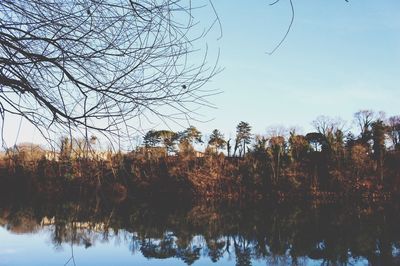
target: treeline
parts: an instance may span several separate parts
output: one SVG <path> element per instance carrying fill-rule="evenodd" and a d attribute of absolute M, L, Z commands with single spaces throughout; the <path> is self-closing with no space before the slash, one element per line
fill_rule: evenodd
<path fill-rule="evenodd" d="M 123 194 L 148 195 L 160 196 L 172 194 L 178 196 L 217 198 L 251 198 L 276 197 L 280 198 L 295 197 L 324 197 L 330 199 L 345 196 L 359 196 L 377 199 L 385 199 L 400 192 L 400 116 L 395 116 L 385 119 L 383 115 L 369 110 L 363 110 L 354 114 L 358 132 L 352 132 L 346 129 L 344 121 L 322 116 L 313 121 L 315 131 L 300 135 L 296 130 L 272 129 L 265 135 L 256 135 L 251 132 L 251 125 L 242 121 L 236 126 L 236 137 L 227 140 L 218 129 L 214 129 L 206 141 L 198 129 L 192 126 L 181 132 L 175 132 L 168 130 L 151 130 L 144 135 L 142 145 L 128 153 L 109 153 L 105 156 L 92 149 L 90 143 L 83 141 L 79 147 L 82 152 L 77 154 L 74 142 L 63 139 L 60 151 L 51 158 L 42 157 L 27 164 L 27 159 L 21 159 L 19 153 L 14 151 L 11 156 L 6 156 L 3 162 L 9 172 L 35 180 L 64 180 L 93 186 L 99 189 L 105 184 Z M 195 149 L 197 143 L 207 143 L 206 149 L 201 152 Z"/>

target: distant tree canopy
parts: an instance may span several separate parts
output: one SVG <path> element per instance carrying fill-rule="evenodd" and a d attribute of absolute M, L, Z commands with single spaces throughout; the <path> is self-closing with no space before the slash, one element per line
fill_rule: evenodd
<path fill-rule="evenodd" d="M 1 0 L 0 5 L 0 113 L 3 122 L 7 113 L 20 116 L 32 123 L 47 137 L 50 131 L 61 132 L 94 130 L 115 136 L 122 136 L 134 128 L 132 120 L 151 114 L 163 120 L 186 118 L 191 115 L 191 110 L 196 106 L 208 104 L 204 96 L 213 93 L 199 90 L 218 70 L 212 65 L 206 65 L 206 56 L 197 63 L 187 57 L 195 51 L 194 44 L 205 36 L 203 29 L 194 30 L 198 22 L 193 16 L 192 9 L 196 7 L 189 1 L 136 1 L 130 0 L 112 1 L 68 0 L 64 1 L 48 0 Z"/>
<path fill-rule="evenodd" d="M 239 157 L 243 157 L 250 152 L 261 154 L 268 154 L 272 158 L 278 158 L 279 161 L 282 153 L 287 153 L 288 158 L 294 161 L 298 161 L 306 154 L 312 152 L 318 153 L 322 152 L 328 156 L 330 160 L 336 160 L 343 155 L 345 149 L 351 152 L 353 145 L 356 154 L 365 149 L 367 153 L 372 154 L 375 160 L 380 160 L 379 164 L 382 164 L 382 157 L 386 150 L 399 150 L 400 122 L 399 116 L 394 116 L 384 119 L 384 115 L 380 112 L 375 112 L 371 110 L 362 110 L 355 113 L 355 125 L 359 131 L 356 135 L 344 127 L 346 123 L 342 119 L 325 116 L 318 116 L 312 123 L 316 130 L 303 135 L 297 134 L 295 130 L 287 130 L 283 127 L 269 128 L 267 135 L 257 135 L 253 136 L 251 132 L 251 127 L 249 123 L 242 121 L 236 126 L 236 135 L 234 141 L 233 153 L 231 155 L 231 148 L 230 143 L 231 139 L 225 140 L 222 132 L 218 129 L 214 129 L 209 136 L 207 143 L 214 152 L 226 150 L 227 156 Z M 146 133 L 143 138 L 144 147 L 164 147 L 171 152 L 177 152 L 184 147 L 194 150 L 194 144 L 203 142 L 202 134 L 195 126 L 191 126 L 184 130 L 179 132 L 167 130 L 151 130 Z"/>
<path fill-rule="evenodd" d="M 217 152 L 218 150 L 219 149 L 224 149 L 226 145 L 226 140 L 225 142 L 223 134 L 218 130 L 218 129 L 214 129 L 212 132 L 212 134 L 210 136 L 208 144 L 213 147 L 214 147 Z"/>
<path fill-rule="evenodd" d="M 190 146 L 191 148 L 194 143 L 202 143 L 202 135 L 200 131 L 194 126 L 190 126 L 185 130 L 181 132 L 176 132 L 169 130 L 151 130 L 146 133 L 143 137 L 143 141 L 144 147 L 149 148 L 160 147 L 160 146 L 164 147 L 169 152 L 175 152 L 177 151 L 176 147 L 178 143 L 186 145 L 186 147 Z"/>
<path fill-rule="evenodd" d="M 198 143 L 202 143 L 202 135 L 200 131 L 195 127 L 194 126 L 190 126 L 185 130 L 183 132 L 179 133 L 181 142 L 188 142 L 189 144 Z"/>
<path fill-rule="evenodd" d="M 99 175 L 107 176 L 111 182 L 115 182 L 115 177 L 119 175 L 136 187 L 137 191 L 158 189 L 196 195 L 235 198 L 243 195 L 260 196 L 270 192 L 295 193 L 309 193 L 320 196 L 319 191 L 338 192 L 365 197 L 364 192 L 373 193 L 378 192 L 385 199 L 389 196 L 386 192 L 400 193 L 400 148 L 397 141 L 400 124 L 396 115 L 386 119 L 384 115 L 370 111 L 361 111 L 357 114 L 371 114 L 374 118 L 359 130 L 353 133 L 338 125 L 338 120 L 320 116 L 312 123 L 317 131 L 299 135 L 295 129 L 288 130 L 281 126 L 269 128 L 265 135 L 257 134 L 253 136 L 249 123 L 242 121 L 236 126 L 235 151 L 231 155 L 229 143 L 218 129 L 213 130 L 207 141 L 208 146 L 202 150 L 197 150 L 202 147 L 194 144 L 202 142 L 202 133 L 193 125 L 178 133 L 169 129 L 148 131 L 143 138 L 143 143 L 130 153 L 115 153 L 89 149 L 84 138 L 70 140 L 62 137 L 59 152 L 45 150 L 33 144 L 24 144 L 7 150 L 1 159 L 0 164 L 7 166 L 11 173 L 25 174 L 25 170 L 33 174 L 37 169 L 40 177 L 48 171 L 50 177 L 58 176 L 69 178 L 75 175 L 82 180 L 92 176 L 95 169 L 99 168 Z M 90 139 L 94 145 L 98 140 L 94 136 Z M 94 179 L 88 178 L 90 183 Z"/>
<path fill-rule="evenodd" d="M 239 150 L 239 156 L 243 155 L 244 156 L 246 152 L 246 145 L 251 143 L 251 126 L 246 122 L 242 121 L 237 125 L 236 130 L 236 137 L 234 151 L 234 156 L 236 155 L 236 151 Z"/>
<path fill-rule="evenodd" d="M 389 136 L 391 140 L 394 147 L 398 147 L 400 144 L 400 116 L 393 116 L 388 119 L 388 128 Z"/>

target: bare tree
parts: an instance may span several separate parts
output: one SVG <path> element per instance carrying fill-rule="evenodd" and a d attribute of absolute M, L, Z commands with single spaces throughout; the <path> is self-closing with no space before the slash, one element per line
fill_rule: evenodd
<path fill-rule="evenodd" d="M 317 131 L 317 132 L 322 134 L 326 137 L 328 137 L 328 135 L 333 134 L 338 130 L 342 131 L 344 129 L 345 125 L 345 121 L 340 118 L 332 118 L 328 116 L 327 116 L 322 115 L 317 117 L 313 122 L 312 120 L 312 124 Z"/>
<path fill-rule="evenodd" d="M 370 110 L 360 110 L 354 114 L 354 119 L 360 130 L 360 135 L 363 140 L 367 141 L 370 139 L 371 135 L 371 126 L 373 122 L 375 119 L 375 115 L 374 111 Z"/>
<path fill-rule="evenodd" d="M 393 146 L 393 148 L 399 148 L 400 138 L 400 116 L 392 116 L 391 118 L 390 116 L 387 122 L 389 139 L 390 138 L 391 139 Z"/>
<path fill-rule="evenodd" d="M 200 49 L 195 46 L 209 31 L 208 27 L 200 27 L 193 14 L 195 8 L 190 0 L 159 1 L 149 0 L 138 1 L 128 0 L 2 0 L 0 4 L 0 112 L 4 128 L 4 119 L 7 114 L 13 114 L 24 118 L 37 127 L 44 136 L 48 137 L 51 132 L 80 132 L 88 137 L 88 131 L 99 131 L 108 136 L 127 136 L 131 130 L 137 129 L 142 120 L 154 115 L 163 121 L 170 119 L 174 121 L 190 118 L 197 107 L 210 105 L 206 98 L 216 92 L 200 89 L 204 84 L 218 72 L 217 64 L 208 64 L 207 48 L 200 56 L 189 57 Z"/>

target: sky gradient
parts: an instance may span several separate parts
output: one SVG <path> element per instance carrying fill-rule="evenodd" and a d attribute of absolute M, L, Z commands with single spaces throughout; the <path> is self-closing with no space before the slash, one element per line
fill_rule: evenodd
<path fill-rule="evenodd" d="M 400 0 L 374 1 L 370 0 L 330 1 L 315 0 L 307 1 L 294 1 L 295 17 L 292 29 L 281 47 L 272 55 L 266 54 L 280 42 L 292 17 L 289 0 L 282 0 L 271 7 L 268 1 L 246 1 L 214 0 L 214 5 L 222 22 L 223 37 L 218 41 L 219 30 L 215 27 L 208 37 L 208 45 L 212 53 L 219 49 L 221 53 L 219 64 L 224 70 L 209 83 L 206 88 L 220 90 L 224 92 L 209 99 L 217 108 L 215 109 L 204 108 L 199 111 L 202 115 L 201 120 L 212 120 L 205 123 L 193 122 L 204 134 L 208 134 L 215 128 L 220 129 L 227 137 L 234 135 L 236 125 L 242 120 L 250 123 L 254 133 L 262 134 L 266 132 L 267 127 L 272 125 L 297 126 L 311 131 L 311 121 L 319 115 L 337 116 L 351 122 L 353 113 L 361 109 L 383 110 L 389 115 L 399 115 L 400 84 Z M 18 120 L 12 119 L 5 133 L 5 138 L 8 145 L 18 142 L 41 142 L 39 134 L 24 121 L 17 139 Z M 211 12 L 207 10 L 197 19 L 209 21 Z M 176 126 L 170 125 L 173 130 L 183 130 Z"/>
<path fill-rule="evenodd" d="M 282 124 L 288 126 L 297 125 L 310 130 L 310 122 L 319 115 L 339 116 L 350 121 L 353 113 L 360 109 L 370 108 L 376 110 L 382 110 L 391 115 L 400 113 L 398 101 L 400 97 L 399 82 L 400 78 L 400 19 L 398 15 L 400 8 L 400 1 L 351 1 L 347 3 L 343 1 L 295 1 L 295 20 L 291 31 L 282 46 L 272 55 L 267 54 L 279 41 L 283 35 L 290 20 L 290 7 L 288 1 L 282 1 L 273 7 L 264 1 L 251 1 L 249 5 L 233 6 L 227 1 L 217 1 L 215 5 L 221 18 L 223 27 L 223 39 L 221 43 L 221 65 L 225 66 L 225 71 L 215 78 L 214 85 L 225 92 L 214 99 L 218 109 L 209 113 L 215 116 L 215 120 L 206 127 L 218 127 L 228 131 L 233 129 L 240 120 L 248 121 L 256 132 L 263 133 L 268 125 Z"/>

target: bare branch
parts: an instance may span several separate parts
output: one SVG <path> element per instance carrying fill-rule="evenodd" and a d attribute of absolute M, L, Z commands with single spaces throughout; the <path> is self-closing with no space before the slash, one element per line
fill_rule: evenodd
<path fill-rule="evenodd" d="M 295 11 L 294 6 L 292 0 L 289 0 L 291 8 L 291 20 L 289 25 L 285 34 L 281 40 L 275 47 L 275 48 L 271 50 L 273 51 L 267 52 L 267 54 L 272 55 L 283 43 L 286 39 L 289 33 L 290 32 L 294 22 L 295 15 Z M 281 0 L 276 0 L 276 1 L 270 4 L 270 5 L 274 5 L 278 3 Z"/>
<path fill-rule="evenodd" d="M 5 114 L 18 115 L 36 126 L 40 131 L 57 134 L 62 133 L 82 132 L 84 136 L 88 136 L 90 131 L 98 131 L 112 137 L 128 137 L 131 130 L 136 130 L 141 117 L 156 117 L 161 121 L 187 119 L 200 106 L 212 106 L 206 98 L 218 92 L 212 90 L 208 91 L 201 89 L 219 71 L 217 58 L 213 64 L 208 64 L 208 51 L 194 48 L 201 43 L 208 32 L 201 31 L 191 11 L 200 7 L 192 5 L 191 0 L 159 1 L 110 0 L 104 1 L 69 0 L 65 1 L 44 0 L 2 0 L 0 4 L 0 92 L 1 116 L 3 123 Z M 211 27 L 218 22 L 222 36 L 221 23 L 211 0 L 203 0 L 210 6 L 216 18 Z M 204 52 L 204 58 L 195 55 Z"/>

